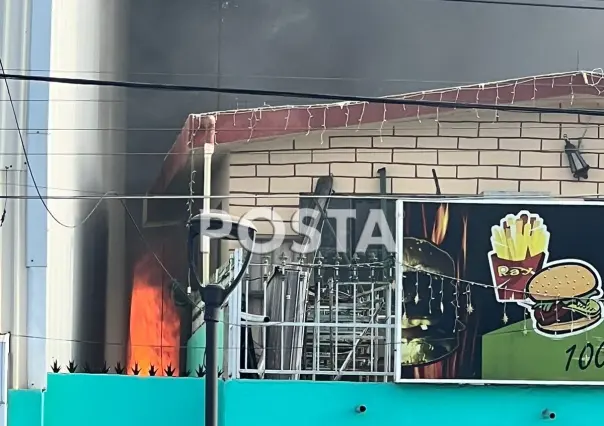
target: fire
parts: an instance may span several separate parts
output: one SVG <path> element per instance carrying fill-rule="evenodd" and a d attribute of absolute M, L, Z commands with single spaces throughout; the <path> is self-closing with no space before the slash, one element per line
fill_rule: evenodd
<path fill-rule="evenodd" d="M 441 244 L 443 242 L 446 235 L 448 226 L 449 218 L 449 210 L 447 204 L 441 204 L 436 213 L 435 221 L 433 227 L 431 238 L 432 242 L 437 245 Z"/>
<path fill-rule="evenodd" d="M 148 370 L 152 364 L 158 371 L 156 375 L 164 375 L 164 371 L 170 364 L 173 370 L 179 370 L 180 320 L 175 307 L 171 299 L 169 286 L 164 285 L 164 273 L 151 254 L 146 254 L 135 264 L 131 302 L 127 370 L 131 372 L 136 362 L 141 370 L 140 375 L 149 375 Z"/>
<path fill-rule="evenodd" d="M 467 234 L 468 218 L 467 216 L 463 216 L 462 221 L 463 226 L 462 233 L 462 243 L 461 247 L 463 259 L 463 269 L 465 273 L 465 271 L 467 264 Z"/>

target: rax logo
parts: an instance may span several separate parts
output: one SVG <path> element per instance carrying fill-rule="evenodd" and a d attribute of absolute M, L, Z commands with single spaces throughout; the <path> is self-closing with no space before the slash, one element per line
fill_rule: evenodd
<path fill-rule="evenodd" d="M 504 266 L 500 266 L 497 268 L 497 272 L 500 277 L 513 276 L 521 276 L 534 275 L 534 271 L 533 268 L 512 267 Z"/>

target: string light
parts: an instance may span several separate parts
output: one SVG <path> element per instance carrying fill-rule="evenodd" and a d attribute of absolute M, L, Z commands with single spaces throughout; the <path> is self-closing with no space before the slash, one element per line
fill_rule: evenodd
<path fill-rule="evenodd" d="M 406 307 L 405 298 L 406 298 L 404 286 L 404 280 L 405 279 L 401 280 L 401 293 L 402 307 L 403 313 L 402 320 L 405 321 L 407 320 Z M 405 278 L 405 276 L 403 273 L 403 278 Z"/>
<path fill-rule="evenodd" d="M 383 105 L 383 115 L 382 120 L 379 131 L 380 142 L 383 143 L 383 129 L 386 122 L 387 116 L 386 117 L 387 111 L 387 105 L 385 102 Z"/>
<path fill-rule="evenodd" d="M 326 105 L 323 111 L 323 119 L 322 130 L 320 134 L 320 144 L 323 145 L 324 141 L 324 135 L 326 131 L 326 124 L 327 112 L 330 106 Z"/>
<path fill-rule="evenodd" d="M 307 137 L 310 133 L 311 129 L 311 121 L 313 117 L 312 113 L 311 112 L 311 106 L 308 106 L 307 111 L 308 115 L 307 130 L 306 135 Z"/>
<path fill-rule="evenodd" d="M 476 103 L 480 101 L 481 92 L 489 88 L 495 88 L 495 105 L 501 105 L 501 89 L 511 87 L 511 100 L 509 105 L 515 105 L 518 85 L 525 85 L 532 81 L 533 88 L 532 101 L 536 100 L 539 85 L 555 88 L 557 79 L 568 76 L 570 89 L 571 105 L 573 105 L 575 96 L 574 87 L 574 77 L 582 75 L 585 85 L 593 88 L 600 95 L 603 90 L 599 87 L 604 79 L 604 69 L 598 68 L 590 72 L 554 73 L 545 75 L 483 83 L 444 89 L 425 90 L 396 96 L 397 99 L 412 99 L 425 100 L 427 95 L 438 93 L 441 103 L 444 98 L 444 94 L 455 90 L 455 103 L 459 101 L 462 90 L 476 90 Z M 307 110 L 308 116 L 306 135 L 315 130 L 312 126 L 313 110 L 323 107 L 324 121 L 321 132 L 326 131 L 326 110 L 336 105 L 346 109 L 345 114 L 346 118 L 344 127 L 348 128 L 350 121 L 350 105 L 361 106 L 361 113 L 357 124 L 356 131 L 360 130 L 363 123 L 364 115 L 367 102 L 353 102 L 349 101 L 322 105 L 271 106 L 265 102 L 264 107 L 245 109 L 240 109 L 238 99 L 236 109 L 218 112 L 219 115 L 233 114 L 233 128 L 237 123 L 237 117 L 242 111 L 249 112 L 248 124 L 249 134 L 247 139 L 248 143 L 254 136 L 255 129 L 265 112 L 270 111 L 281 111 L 286 110 L 285 119 L 285 130 L 289 128 L 292 111 L 303 108 Z M 388 104 L 384 103 L 382 120 L 379 126 L 380 141 L 383 141 L 383 131 L 388 122 Z M 417 105 L 416 116 L 418 123 L 422 124 L 421 109 L 422 105 Z M 435 120 L 440 127 L 440 106 L 435 107 Z M 194 114 L 199 117 L 218 114 L 215 111 L 201 114 Z M 499 110 L 495 108 L 495 122 L 500 118 Z M 401 105 L 405 117 L 407 110 L 407 105 Z M 480 120 L 480 113 L 478 108 L 474 108 L 476 115 Z M 537 83 L 550 78 L 546 84 Z M 453 110 L 459 109 L 453 106 Z M 384 98 L 394 98 L 394 96 Z"/>
<path fill-rule="evenodd" d="M 197 128 L 193 130 L 191 137 L 187 142 L 187 145 L 190 152 L 190 171 L 188 187 L 189 191 L 189 198 L 186 203 L 188 216 L 187 226 L 189 226 L 194 215 L 194 192 L 196 171 L 195 160 L 195 155 L 193 143 L 198 132 L 201 128 L 201 120 L 198 120 L 198 124 Z M 187 276 L 187 287 L 186 291 L 189 296 L 192 293 L 191 276 L 190 272 Z"/>
<path fill-rule="evenodd" d="M 483 91 L 485 87 L 485 85 L 486 84 L 482 83 L 480 85 L 479 83 L 479 88 L 476 92 L 476 102 L 474 103 L 478 104 L 479 102 L 479 96 L 482 90 Z M 480 119 L 479 113 L 478 109 L 474 109 L 477 119 Z"/>
<path fill-rule="evenodd" d="M 440 302 L 440 307 L 441 313 L 444 313 L 444 278 L 445 277 L 441 276 L 441 284 L 440 293 L 441 297 Z"/>
<path fill-rule="evenodd" d="M 592 87 L 596 90 L 598 95 L 599 95 L 603 92 L 598 87 L 600 83 L 604 77 L 604 70 L 601 68 L 594 68 L 590 74 L 591 82 L 588 81 L 584 73 L 584 79 L 586 84 Z M 596 83 L 593 76 L 597 74 L 598 76 L 598 80 Z"/>
<path fill-rule="evenodd" d="M 474 311 L 473 304 L 472 306 L 471 292 L 471 288 L 469 284 L 466 284 L 466 292 L 465 290 L 466 298 L 466 308 L 468 315 L 471 315 Z"/>
<path fill-rule="evenodd" d="M 496 92 L 495 105 L 499 105 L 500 96 L 499 95 L 499 83 L 496 83 Z M 499 115 L 499 113 L 497 109 L 495 110 L 495 114 L 493 122 L 494 122 L 498 121 Z"/>
<path fill-rule="evenodd" d="M 516 94 L 516 90 L 518 83 L 518 81 L 516 81 L 513 86 L 512 92 L 512 96 L 511 103 L 509 104 L 513 105 L 515 101 Z"/>
<path fill-rule="evenodd" d="M 285 119 L 285 126 L 284 130 L 287 130 L 288 127 L 291 114 L 291 109 L 288 109 L 287 112 Z"/>
<path fill-rule="evenodd" d="M 434 300 L 433 291 L 433 279 L 431 274 L 429 274 L 429 285 L 428 287 L 430 292 L 429 307 L 429 314 L 432 314 L 432 301 Z"/>
<path fill-rule="evenodd" d="M 249 128 L 250 132 L 247 141 L 249 143 L 253 136 L 253 134 L 256 124 L 257 124 L 256 109 L 252 109 L 249 120 Z"/>
<path fill-rule="evenodd" d="M 455 324 L 452 332 L 456 332 L 457 328 L 457 325 L 459 321 L 459 280 L 455 280 L 457 281 L 452 281 L 452 283 L 455 287 L 455 301 L 453 302 L 455 310 Z"/>
<path fill-rule="evenodd" d="M 420 107 L 418 104 L 417 109 L 417 119 L 420 124 L 422 123 L 420 116 Z M 424 100 L 425 94 L 425 92 L 421 92 L 422 95 L 420 101 Z"/>
<path fill-rule="evenodd" d="M 359 131 L 362 124 L 362 121 L 364 116 L 366 105 L 366 103 L 363 103 L 361 113 L 359 118 L 358 123 L 356 130 L 357 132 Z"/>
<path fill-rule="evenodd" d="M 435 122 L 437 123 L 437 127 L 440 127 L 439 116 L 440 107 L 437 107 L 436 110 Z M 444 92 L 441 92 L 439 101 L 442 102 L 443 98 Z"/>
<path fill-rule="evenodd" d="M 416 305 L 419 304 L 420 299 L 419 294 L 419 271 L 416 271 L 416 280 L 415 285 L 416 293 L 414 299 L 414 301 Z"/>
<path fill-rule="evenodd" d="M 344 106 L 346 107 L 345 116 L 346 117 L 345 122 L 345 128 L 349 128 L 348 127 L 350 112 L 349 104 L 348 103 Z"/>
<path fill-rule="evenodd" d="M 500 288 L 494 284 L 488 284 L 454 277 L 439 273 L 434 272 L 430 272 L 419 267 L 403 263 L 404 267 L 414 271 L 417 271 L 421 273 L 430 273 L 443 279 L 447 279 L 451 280 L 452 286 L 456 282 L 460 282 L 471 286 L 494 290 Z M 518 300 L 519 302 L 525 292 L 524 290 L 507 289 L 507 291 L 515 294 L 519 293 L 521 294 Z M 591 300 L 591 297 L 579 297 L 575 300 Z"/>

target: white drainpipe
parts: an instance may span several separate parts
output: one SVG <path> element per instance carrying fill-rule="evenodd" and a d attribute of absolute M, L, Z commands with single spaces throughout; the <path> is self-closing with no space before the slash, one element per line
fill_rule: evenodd
<path fill-rule="evenodd" d="M 210 119 L 207 128 L 209 132 L 209 140 L 204 145 L 204 188 L 203 193 L 204 197 L 203 204 L 203 213 L 209 213 L 211 208 L 211 184 L 212 156 L 214 152 L 214 139 L 215 135 L 214 131 L 215 121 L 214 117 L 206 117 Z M 202 280 L 203 284 L 208 284 L 210 281 L 210 239 L 206 236 L 202 236 Z"/>

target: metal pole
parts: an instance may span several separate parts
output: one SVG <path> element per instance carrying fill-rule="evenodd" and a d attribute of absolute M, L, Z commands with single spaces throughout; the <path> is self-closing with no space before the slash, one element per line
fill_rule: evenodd
<path fill-rule="evenodd" d="M 205 305 L 204 317 L 206 329 L 206 371 L 205 394 L 205 422 L 204 426 L 218 426 L 218 341 L 217 337 L 218 333 L 218 323 L 220 319 L 220 315 L 221 307 L 224 301 L 225 291 L 221 286 L 214 284 L 209 284 L 202 288 L 201 295 Z"/>

